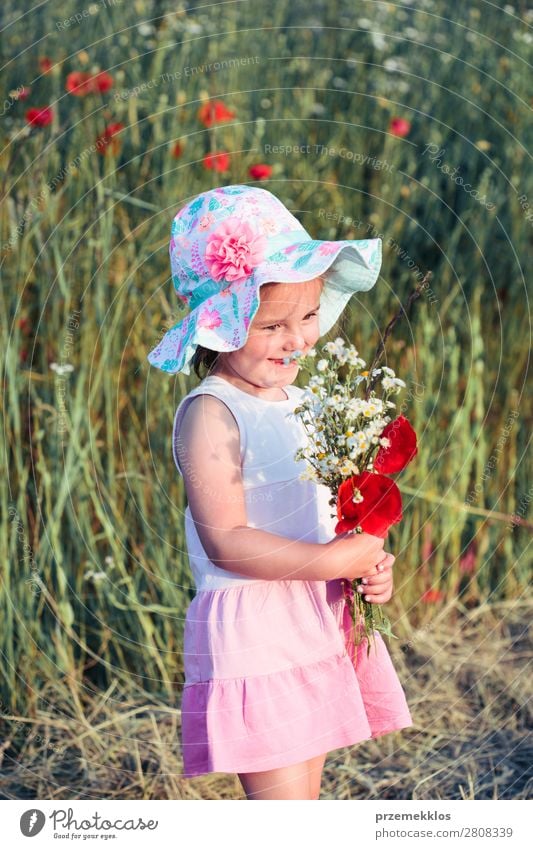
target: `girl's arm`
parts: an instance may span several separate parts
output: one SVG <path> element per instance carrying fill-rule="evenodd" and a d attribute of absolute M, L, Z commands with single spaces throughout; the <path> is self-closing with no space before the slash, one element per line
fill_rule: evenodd
<path fill-rule="evenodd" d="M 218 567 L 249 577 L 265 580 L 328 580 L 342 577 L 350 579 L 375 574 L 375 566 L 383 557 L 384 540 L 368 534 L 341 535 L 326 544 L 301 542 L 248 526 L 240 463 L 240 439 L 237 423 L 224 403 L 213 396 L 200 395 L 189 403 L 182 420 L 179 442 L 176 451 L 184 478 L 189 506 L 198 535 L 209 559 Z"/>

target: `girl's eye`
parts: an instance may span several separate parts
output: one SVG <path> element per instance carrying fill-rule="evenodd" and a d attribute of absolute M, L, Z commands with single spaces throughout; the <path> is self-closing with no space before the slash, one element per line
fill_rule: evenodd
<path fill-rule="evenodd" d="M 275 325 L 268 326 L 263 329 L 267 330 L 273 330 L 281 326 L 280 324 L 273 324 Z M 311 313 L 306 316 L 304 320 L 306 320 L 313 317 L 317 315 L 317 314 L 316 310 L 315 312 Z"/>

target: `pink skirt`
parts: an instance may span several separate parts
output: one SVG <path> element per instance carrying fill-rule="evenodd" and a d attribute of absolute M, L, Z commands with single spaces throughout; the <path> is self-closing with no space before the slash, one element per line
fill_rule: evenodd
<path fill-rule="evenodd" d="M 384 641 L 377 632 L 368 658 L 366 640 L 359 644 L 354 664 L 350 614 L 344 599 L 342 581 L 259 581 L 226 589 L 198 592 L 188 609 L 184 628 L 184 658 L 185 680 L 181 709 L 181 733 L 185 778 L 212 772 L 242 773 L 263 771 L 299 763 L 326 752 L 408 727 L 413 724 L 404 693 Z"/>

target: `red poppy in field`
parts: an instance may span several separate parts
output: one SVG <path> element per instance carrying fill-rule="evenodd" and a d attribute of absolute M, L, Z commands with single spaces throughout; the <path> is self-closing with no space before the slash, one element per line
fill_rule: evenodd
<path fill-rule="evenodd" d="M 411 129 L 411 124 L 408 120 L 398 117 L 394 117 L 390 122 L 389 126 L 389 130 L 391 134 L 399 137 L 404 137 L 408 135 Z"/>
<path fill-rule="evenodd" d="M 339 520 L 335 528 L 335 533 L 339 534 L 354 529 L 359 525 L 365 533 L 385 538 L 390 526 L 399 522 L 402 518 L 402 501 L 400 492 L 394 481 L 383 475 L 365 471 L 358 475 L 355 475 L 342 482 L 338 490 L 337 507 L 337 516 Z M 354 490 L 359 490 L 360 496 Z M 360 500 L 354 501 L 358 496 Z"/>
<path fill-rule="evenodd" d="M 444 599 L 444 594 L 440 590 L 436 589 L 427 589 L 421 597 L 421 601 L 428 603 L 436 603 Z"/>
<path fill-rule="evenodd" d="M 124 124 L 118 122 L 107 125 L 103 133 L 98 136 L 96 140 L 96 148 L 99 153 L 106 156 L 109 148 L 115 156 L 120 150 L 121 144 L 120 139 L 116 138 L 116 135 L 120 133 L 124 128 Z"/>
<path fill-rule="evenodd" d="M 80 97 L 91 93 L 91 86 L 92 76 L 90 73 L 81 71 L 74 71 L 67 75 L 65 88 L 67 92 Z"/>
<path fill-rule="evenodd" d="M 374 461 L 374 469 L 381 474 L 389 474 L 402 471 L 418 452 L 416 434 L 410 423 L 404 416 L 400 415 L 394 420 L 388 423 L 381 433 L 380 438 L 387 437 L 391 443 L 388 448 L 380 447 Z"/>
<path fill-rule="evenodd" d="M 249 167 L 249 174 L 253 179 L 260 180 L 266 179 L 271 176 L 273 169 L 271 165 L 265 164 L 257 164 Z"/>
<path fill-rule="evenodd" d="M 173 147 L 171 151 L 171 155 L 175 158 L 179 158 L 182 156 L 183 152 L 183 147 L 181 143 L 180 142 L 176 142 Z"/>
<path fill-rule="evenodd" d="M 218 100 L 212 100 L 202 105 L 198 111 L 198 119 L 207 127 L 211 127 L 213 124 L 220 123 L 231 120 L 236 117 L 236 113 L 228 109 L 222 101 Z"/>
<path fill-rule="evenodd" d="M 467 575 L 473 574 L 475 572 L 477 563 L 476 550 L 476 544 L 472 543 L 468 548 L 464 556 L 460 558 L 459 567 L 460 572 Z"/>
<path fill-rule="evenodd" d="M 423 540 L 421 550 L 421 562 L 424 563 L 432 557 L 436 550 L 432 541 L 432 523 L 429 522 L 424 525 L 423 532 Z"/>
<path fill-rule="evenodd" d="M 67 92 L 79 97 L 94 93 L 105 93 L 113 87 L 114 81 L 111 75 L 104 71 L 94 74 L 82 71 L 75 71 L 68 74 L 65 87 Z"/>
<path fill-rule="evenodd" d="M 50 124 L 53 119 L 53 110 L 49 107 L 32 107 L 26 111 L 25 116 L 27 123 L 33 126 L 40 127 L 44 127 Z"/>
<path fill-rule="evenodd" d="M 203 159 L 203 165 L 206 169 L 218 172 L 224 172 L 229 170 L 230 162 L 230 155 L 226 152 L 220 151 L 222 152 L 217 152 L 206 155 Z"/>
<path fill-rule="evenodd" d="M 28 335 L 30 331 L 31 327 L 30 320 L 26 317 L 22 317 L 17 321 L 18 326 L 22 333 Z"/>
<path fill-rule="evenodd" d="M 113 87 L 114 83 L 113 77 L 105 71 L 101 71 L 92 77 L 90 84 L 91 91 L 101 93 L 105 93 Z"/>
<path fill-rule="evenodd" d="M 38 62 L 40 70 L 44 73 L 48 73 L 52 68 L 54 64 L 50 58 L 45 56 L 39 58 Z"/>

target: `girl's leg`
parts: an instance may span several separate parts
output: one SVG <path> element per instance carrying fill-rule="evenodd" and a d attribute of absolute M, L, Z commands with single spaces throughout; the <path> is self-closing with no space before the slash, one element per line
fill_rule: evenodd
<path fill-rule="evenodd" d="M 239 774 L 239 778 L 248 799 L 288 799 L 319 800 L 322 773 L 327 753 L 315 757 L 297 765 L 256 773 Z"/>
<path fill-rule="evenodd" d="M 320 791 L 323 768 L 328 753 L 314 757 L 308 761 L 308 770 L 310 786 L 311 799 L 318 800 L 320 795 Z"/>
<path fill-rule="evenodd" d="M 306 761 L 301 763 L 271 770 L 253 773 L 237 774 L 240 780 L 248 800 L 309 800 L 313 798 L 311 794 L 309 765 L 311 761 Z"/>

